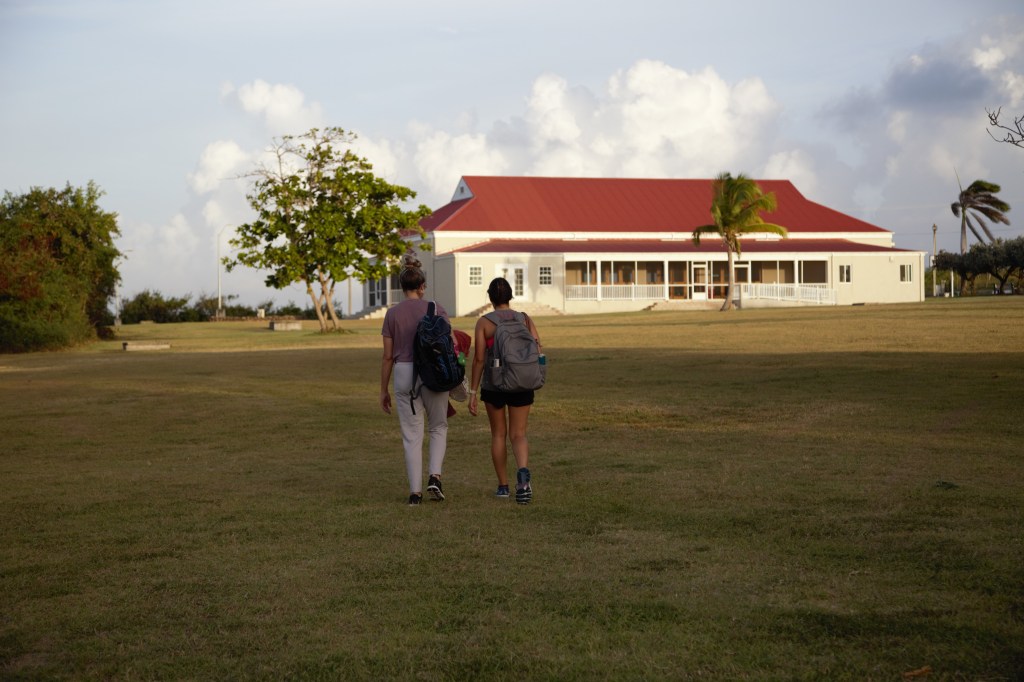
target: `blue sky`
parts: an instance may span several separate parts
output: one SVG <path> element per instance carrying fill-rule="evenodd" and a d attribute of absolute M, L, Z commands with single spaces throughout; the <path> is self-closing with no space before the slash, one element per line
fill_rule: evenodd
<path fill-rule="evenodd" d="M 36 186 L 83 185 L 92 179 L 106 192 L 103 208 L 119 213 L 124 295 L 150 288 L 168 295 L 217 294 L 217 247 L 226 253 L 232 226 L 250 219 L 240 175 L 253 168 L 273 138 L 330 124 L 358 133 L 358 149 L 384 178 L 414 188 L 419 201 L 435 208 L 447 203 L 461 175 L 481 174 L 646 177 L 711 177 L 721 171 L 792 180 L 808 198 L 894 231 L 897 247 L 931 251 L 933 222 L 938 226 L 939 249 L 957 250 L 959 225 L 948 208 L 958 193 L 956 171 L 965 184 L 980 177 L 1000 184 L 1013 222 L 997 236 L 1024 235 L 1024 150 L 991 140 L 984 109 L 1002 106 L 1007 117 L 1024 114 L 1024 4 L 1017 0 L 867 0 L 857 3 L 795 1 L 730 3 L 730 9 L 680 0 L 586 1 L 376 0 L 372 2 L 165 0 L 0 1 L 0 126 L 6 135 L 0 170 L 0 189 L 20 193 Z M 250 305 L 265 301 L 306 303 L 303 289 L 266 290 L 261 272 L 239 270 L 221 275 L 223 291 Z"/>

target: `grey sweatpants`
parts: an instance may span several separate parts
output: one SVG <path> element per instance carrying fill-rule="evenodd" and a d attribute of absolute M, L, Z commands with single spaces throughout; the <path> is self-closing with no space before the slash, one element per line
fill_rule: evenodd
<path fill-rule="evenodd" d="M 415 415 L 410 400 L 415 375 L 413 363 L 401 362 L 394 364 L 393 383 L 395 399 L 402 435 L 410 493 L 421 493 L 423 489 L 422 453 L 425 421 L 429 434 L 429 474 L 441 475 L 446 452 L 448 392 L 435 392 L 421 386 L 419 397 L 415 401 Z"/>

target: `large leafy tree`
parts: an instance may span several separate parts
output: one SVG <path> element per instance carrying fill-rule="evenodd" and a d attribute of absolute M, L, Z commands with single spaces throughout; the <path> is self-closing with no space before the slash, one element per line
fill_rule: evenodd
<path fill-rule="evenodd" d="M 408 247 L 405 236 L 423 232 L 418 223 L 430 210 L 423 205 L 409 211 L 401 206 L 416 197 L 414 190 L 387 182 L 373 174 L 370 162 L 352 152 L 350 146 L 357 136 L 335 126 L 275 140 L 271 149 L 272 160 L 249 175 L 255 180 L 247 197 L 258 218 L 237 228 L 231 243 L 237 250 L 235 257 L 223 259 L 229 270 L 239 264 L 270 271 L 265 283 L 279 289 L 294 283 L 303 283 L 318 315 L 321 331 L 338 328 L 338 319 L 332 303 L 335 284 L 352 276 L 363 283 L 390 274 Z"/>
<path fill-rule="evenodd" d="M 967 251 L 967 233 L 968 227 L 979 242 L 985 242 L 985 236 L 990 243 L 995 240 L 985 219 L 994 223 L 1010 224 L 1005 214 L 1010 210 L 1010 206 L 995 195 L 1002 189 L 999 185 L 979 179 L 965 189 L 962 187 L 957 201 L 951 204 L 952 213 L 961 219 L 961 233 L 960 252 L 964 255 Z M 984 238 L 979 229 L 985 234 Z"/>
<path fill-rule="evenodd" d="M 726 171 L 715 179 L 712 186 L 713 194 L 710 211 L 713 223 L 695 228 L 692 236 L 694 244 L 699 245 L 703 235 L 717 234 L 725 244 L 728 254 L 728 292 L 721 310 L 726 311 L 732 308 L 734 281 L 734 257 L 741 254 L 740 238 L 744 235 L 754 233 L 771 233 L 785 237 L 789 233 L 783 226 L 764 222 L 760 214 L 775 211 L 778 206 L 774 193 L 764 193 L 756 182 L 742 174 L 734 177 Z"/>
<path fill-rule="evenodd" d="M 977 279 L 980 275 L 989 274 L 998 281 L 997 291 L 1002 294 L 1005 284 L 1015 276 L 1019 278 L 1024 270 L 1024 237 L 1008 240 L 997 240 L 990 244 L 979 243 L 973 244 L 965 254 L 938 251 L 935 258 L 935 270 L 950 270 L 960 277 L 960 295 L 964 295 L 968 289 L 975 292 Z"/>
<path fill-rule="evenodd" d="M 33 188 L 27 194 L 15 195 L 6 191 L 0 204 L 0 309 L 0 350 L 18 352 L 67 346 L 93 337 L 97 328 L 111 323 L 112 317 L 107 307 L 120 278 L 115 263 L 120 254 L 112 242 L 119 233 L 115 214 L 101 209 L 98 202 L 104 193 L 90 182 L 85 188 Z"/>

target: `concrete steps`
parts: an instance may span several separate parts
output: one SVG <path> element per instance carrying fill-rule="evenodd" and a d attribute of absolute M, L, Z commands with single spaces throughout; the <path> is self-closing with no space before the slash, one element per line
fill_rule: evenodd
<path fill-rule="evenodd" d="M 671 301 L 658 301 L 644 309 L 650 311 L 705 311 L 709 310 L 713 311 L 721 309 L 722 304 L 722 300 L 700 301 L 689 300 L 681 301 L 669 300 Z"/>
<path fill-rule="evenodd" d="M 510 306 L 515 310 L 523 312 L 532 317 L 538 317 L 564 315 L 564 312 L 544 304 L 529 302 L 517 302 L 513 300 Z M 472 318 L 480 317 L 493 310 L 493 306 L 489 304 L 476 309 L 464 316 Z"/>

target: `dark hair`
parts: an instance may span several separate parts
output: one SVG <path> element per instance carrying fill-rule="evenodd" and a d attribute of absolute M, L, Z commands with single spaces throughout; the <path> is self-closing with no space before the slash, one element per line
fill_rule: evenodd
<path fill-rule="evenodd" d="M 409 253 L 404 256 L 399 277 L 399 280 L 403 291 L 414 291 L 418 289 L 426 282 L 426 278 L 422 270 L 422 264 L 413 254 Z"/>
<path fill-rule="evenodd" d="M 490 300 L 492 304 L 497 305 L 508 304 L 513 299 L 511 286 L 508 281 L 502 277 L 497 277 L 490 282 L 487 292 Z"/>

